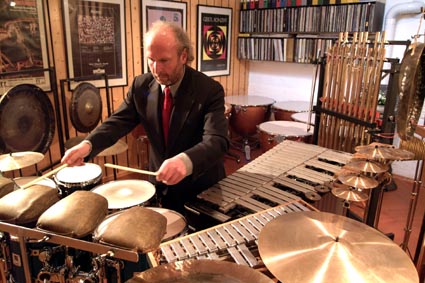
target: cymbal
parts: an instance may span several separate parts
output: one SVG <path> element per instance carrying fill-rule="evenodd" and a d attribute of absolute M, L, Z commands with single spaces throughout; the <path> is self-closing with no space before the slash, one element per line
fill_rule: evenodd
<path fill-rule="evenodd" d="M 355 150 L 356 152 L 359 151 L 372 148 L 379 147 L 394 147 L 393 145 L 389 144 L 381 143 L 377 142 L 373 142 L 368 145 L 360 145 L 355 147 Z"/>
<path fill-rule="evenodd" d="M 352 174 L 341 175 L 336 178 L 342 183 L 346 185 L 351 186 L 358 189 L 372 189 L 378 186 L 380 184 L 375 179 L 368 177 L 358 173 L 350 173 Z"/>
<path fill-rule="evenodd" d="M 153 197 L 155 193 L 155 189 L 154 185 L 147 181 L 143 180 L 120 180 L 116 181 L 111 181 L 102 185 L 96 187 L 92 189 L 92 192 L 96 193 L 105 197 L 108 201 L 108 209 L 122 209 L 127 208 L 138 205 L 144 203 Z"/>
<path fill-rule="evenodd" d="M 122 140 L 118 140 L 115 144 L 99 153 L 98 156 L 107 156 L 116 155 L 124 152 L 128 149 L 128 145 L 123 141 Z"/>
<path fill-rule="evenodd" d="M 181 261 L 160 265 L 140 273 L 138 273 L 125 283 L 198 283 L 196 282 L 211 283 L 225 282 L 230 283 L 244 283 L 248 282 L 263 283 L 273 283 L 274 281 L 259 271 L 244 265 L 242 265 L 227 261 L 208 259 L 201 259 L 197 260 L 191 260 Z"/>
<path fill-rule="evenodd" d="M 389 166 L 387 164 L 383 164 L 375 161 L 369 160 L 355 160 L 347 163 L 344 167 L 346 167 L 352 170 L 357 171 L 368 173 L 381 173 L 385 172 L 389 170 Z"/>
<path fill-rule="evenodd" d="M 23 152 L 17 152 L 0 155 L 0 172 L 2 172 L 14 170 L 23 168 L 29 166 L 33 165 L 41 161 L 44 157 L 43 153 L 29 151 L 25 151 Z"/>
<path fill-rule="evenodd" d="M 313 211 L 304 211 L 291 214 L 286 214 L 278 217 L 266 224 L 260 232 L 258 245 L 260 255 L 266 267 L 279 281 L 287 283 L 312 282 L 341 283 L 374 282 L 396 283 L 403 282 L 419 282 L 418 274 L 414 264 L 406 253 L 395 243 L 382 233 L 363 223 L 346 217 L 329 213 Z"/>
<path fill-rule="evenodd" d="M 370 147 L 361 149 L 355 153 L 355 156 L 359 156 L 359 157 L 363 156 L 369 159 L 380 160 L 395 160 L 399 161 L 406 160 L 412 160 L 415 156 L 415 154 L 409 151 L 402 149 L 393 147 L 383 146 L 377 146 L 373 147 Z"/>
<path fill-rule="evenodd" d="M 339 198 L 349 201 L 364 201 L 368 199 L 368 195 L 366 193 L 359 191 L 358 190 L 354 188 L 349 186 L 342 185 L 340 186 L 335 186 L 332 190 L 332 194 Z"/>

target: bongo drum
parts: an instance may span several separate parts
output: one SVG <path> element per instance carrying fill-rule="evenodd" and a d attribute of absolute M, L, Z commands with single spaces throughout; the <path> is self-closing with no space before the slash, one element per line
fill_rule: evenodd
<path fill-rule="evenodd" d="M 269 120 L 271 112 L 271 105 L 276 101 L 270 98 L 259 96 L 225 96 L 226 103 L 228 103 L 232 106 L 230 118 L 230 125 L 233 130 L 239 135 L 243 137 L 247 137 L 255 135 L 257 131 L 257 126 L 265 121 Z"/>
<path fill-rule="evenodd" d="M 66 167 L 57 172 L 57 174 L 53 177 L 58 187 L 61 192 L 62 196 L 66 196 L 77 190 L 83 190 L 88 191 L 97 185 L 101 180 L 102 174 L 102 170 L 100 166 L 96 164 L 92 163 L 86 163 L 81 166 Z"/>
<path fill-rule="evenodd" d="M 311 143 L 313 133 L 313 129 L 307 130 L 307 125 L 303 123 L 292 121 L 270 121 L 260 124 L 258 128 L 260 139 L 260 146 L 263 152 L 265 152 L 284 140 L 289 139 L 287 140 L 301 141 L 299 142 Z"/>
<path fill-rule="evenodd" d="M 310 108 L 310 102 L 306 101 L 281 101 L 273 104 L 272 108 L 274 115 L 275 120 L 293 121 L 291 117 L 294 113 L 304 112 L 308 112 Z"/>

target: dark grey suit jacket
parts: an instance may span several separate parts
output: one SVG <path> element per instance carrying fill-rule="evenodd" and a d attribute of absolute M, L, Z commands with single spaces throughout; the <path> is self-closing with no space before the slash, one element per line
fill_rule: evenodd
<path fill-rule="evenodd" d="M 193 174 L 187 177 L 178 184 L 166 188 L 167 192 L 163 206 L 180 211 L 185 202 L 225 177 L 223 158 L 229 147 L 227 123 L 224 113 L 224 90 L 220 84 L 202 73 L 187 66 L 184 77 L 177 92 L 174 96 L 174 106 L 171 116 L 168 144 L 167 148 L 163 137 L 161 117 L 162 98 L 160 85 L 156 82 L 151 73 L 140 75 L 135 78 L 122 105 L 100 126 L 87 137 L 93 143 L 93 150 L 88 158 L 92 158 L 104 149 L 112 145 L 120 138 L 127 134 L 140 123 L 143 125 L 150 142 L 149 169 L 153 171 L 158 170 L 163 161 L 185 151 L 193 163 Z M 164 184 L 155 184 L 160 192 L 165 188 Z M 154 179 L 150 180 L 155 183 Z"/>

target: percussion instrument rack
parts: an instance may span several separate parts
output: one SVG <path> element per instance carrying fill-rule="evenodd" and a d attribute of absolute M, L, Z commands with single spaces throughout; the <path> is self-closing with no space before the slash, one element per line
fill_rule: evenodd
<path fill-rule="evenodd" d="M 2 222 L 0 222 L 0 231 L 2 231 L 2 236 L 0 239 L 0 244 L 3 258 L 0 259 L 0 278 L 5 278 L 8 271 L 5 267 L 12 264 L 16 266 L 22 267 L 26 280 L 26 282 L 31 283 L 31 269 L 28 255 L 32 254 L 35 252 L 27 248 L 28 243 L 49 243 L 66 246 L 68 248 L 72 248 L 97 254 L 100 260 L 111 257 L 112 258 L 126 260 L 132 262 L 137 262 L 139 259 L 139 255 L 137 252 L 116 247 L 69 237 L 45 231 L 39 230 Z M 5 250 L 8 248 L 7 237 L 15 240 L 19 245 L 20 254 L 14 252 L 10 255 L 5 254 Z M 6 262 L 10 260 L 14 262 Z"/>
<path fill-rule="evenodd" d="M 341 214 L 343 209 L 342 201 L 329 193 L 319 194 L 320 189 L 325 183 L 333 181 L 335 175 L 351 158 L 351 154 L 328 149 L 318 146 L 295 141 L 285 140 L 209 188 L 198 195 L 196 201 L 186 204 L 186 208 L 189 212 L 187 216 L 189 224 L 196 230 L 204 229 L 208 227 L 235 219 L 273 207 L 294 201 L 303 200 L 310 203 L 319 210 Z"/>

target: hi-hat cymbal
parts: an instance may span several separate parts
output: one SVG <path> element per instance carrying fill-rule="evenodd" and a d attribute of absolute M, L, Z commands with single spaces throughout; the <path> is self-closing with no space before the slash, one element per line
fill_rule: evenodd
<path fill-rule="evenodd" d="M 409 151 L 391 146 L 392 147 L 384 146 L 377 146 L 373 147 L 369 147 L 358 150 L 355 154 L 355 156 L 359 156 L 359 157 L 363 156 L 368 159 L 381 160 L 392 160 L 397 161 L 408 160 L 412 160 L 415 156 L 415 154 Z"/>
<path fill-rule="evenodd" d="M 111 181 L 102 185 L 96 187 L 92 189 L 92 192 L 99 194 L 106 198 L 108 202 L 108 209 L 123 209 L 142 204 L 144 203 L 153 197 L 155 193 L 155 189 L 154 185 L 147 181 L 141 180 L 119 180 L 117 181 Z"/>
<path fill-rule="evenodd" d="M 332 194 L 339 198 L 343 199 L 347 201 L 364 201 L 368 199 L 368 195 L 367 194 L 356 189 L 352 187 L 343 185 L 339 185 L 341 186 L 335 186 L 332 190 Z"/>
<path fill-rule="evenodd" d="M 260 283 L 273 283 L 274 281 L 259 271 L 244 265 L 242 265 L 227 261 L 208 259 L 201 259 L 197 260 L 191 260 L 181 261 L 160 265 L 140 273 L 136 273 L 134 277 L 125 282 L 128 283 L 196 283 L 200 282 L 207 283 Z"/>
<path fill-rule="evenodd" d="M 346 164 L 344 167 L 356 171 L 368 173 L 381 173 L 385 172 L 389 170 L 389 166 L 387 164 L 383 164 L 375 161 L 369 160 L 353 160 Z"/>
<path fill-rule="evenodd" d="M 17 152 L 0 155 L 0 172 L 2 172 L 20 169 L 29 166 L 33 165 L 41 161 L 44 157 L 43 153 L 28 151 L 24 151 L 26 152 Z"/>
<path fill-rule="evenodd" d="M 372 189 L 378 186 L 380 184 L 375 179 L 356 173 L 350 173 L 352 174 L 341 175 L 336 178 L 342 183 L 346 185 L 351 186 L 358 189 Z"/>
<path fill-rule="evenodd" d="M 128 145 L 123 141 L 122 140 L 118 140 L 115 144 L 99 153 L 98 156 L 110 156 L 119 154 L 124 152 L 128 149 Z"/>
<path fill-rule="evenodd" d="M 389 144 L 381 143 L 377 142 L 373 142 L 368 145 L 360 145 L 355 147 L 355 150 L 356 152 L 359 151 L 372 148 L 381 147 L 394 147 L 393 145 Z"/>
<path fill-rule="evenodd" d="M 408 255 L 395 243 L 382 233 L 363 223 L 346 217 L 324 212 L 310 211 L 304 211 L 280 216 L 266 224 L 260 232 L 258 245 L 260 255 L 266 267 L 279 281 L 287 283 L 312 282 L 341 283 L 376 282 L 394 283 L 407 282 L 419 282 L 418 274 L 414 265 Z"/>

